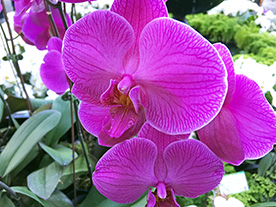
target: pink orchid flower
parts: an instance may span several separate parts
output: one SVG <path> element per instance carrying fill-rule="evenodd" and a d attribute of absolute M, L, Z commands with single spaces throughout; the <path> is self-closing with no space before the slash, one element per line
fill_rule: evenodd
<path fill-rule="evenodd" d="M 203 128 L 198 131 L 199 138 L 204 143 L 219 157 L 223 160 L 234 165 L 238 165 L 246 159 L 256 159 L 262 157 L 270 151 L 276 142 L 276 119 L 275 114 L 272 108 L 266 100 L 259 86 L 252 80 L 243 75 L 235 75 L 233 62 L 229 51 L 223 44 L 215 44 L 215 46 L 222 58 L 225 64 L 228 74 L 228 92 L 222 108 L 217 117 L 211 122 Z"/>
<path fill-rule="evenodd" d="M 62 40 L 56 37 L 53 37 L 49 40 L 48 45 L 48 51 L 44 58 L 44 62 L 41 66 L 40 68 L 40 72 L 41 78 L 46 87 L 52 90 L 58 94 L 62 94 L 69 88 L 69 84 L 67 78 L 64 68 L 61 52 L 62 48 Z"/>
<path fill-rule="evenodd" d="M 30 45 L 34 45 L 34 43 L 25 36 L 22 32 L 22 28 L 24 24 L 25 20 L 28 15 L 28 13 L 23 13 L 19 15 L 14 15 L 14 28 L 15 32 L 19 33 L 24 42 Z"/>
<path fill-rule="evenodd" d="M 45 9 L 45 5 L 43 0 L 12 0 L 14 1 L 15 11 L 15 15 L 21 15 L 25 13 L 30 9 L 33 12 L 37 13 L 41 12 Z"/>
<path fill-rule="evenodd" d="M 185 24 L 169 18 L 165 4 L 163 0 L 115 0 L 110 11 L 96 11 L 82 18 L 68 29 L 64 38 L 63 57 L 66 73 L 74 84 L 73 93 L 82 101 L 79 111 L 80 120 L 87 131 L 98 137 L 101 145 L 110 146 L 136 135 L 145 120 L 157 129 L 169 134 L 189 133 L 209 123 L 219 111 L 224 100 L 227 88 L 226 73 L 223 63 L 216 50 L 209 42 L 193 29 Z"/>
<path fill-rule="evenodd" d="M 224 173 L 223 164 L 218 157 L 199 141 L 192 139 L 185 140 L 189 135 L 168 135 L 158 131 L 152 127 L 146 122 L 137 136 L 139 137 L 127 140 L 114 146 L 98 161 L 93 176 L 93 182 L 98 191 L 112 201 L 120 203 L 131 203 L 138 199 L 145 191 L 149 189 L 147 207 L 168 206 L 179 207 L 174 198 L 174 195 L 189 197 L 196 197 L 209 191 L 216 187 L 220 182 Z M 149 187 L 156 187 L 156 191 L 152 193 Z"/>
<path fill-rule="evenodd" d="M 38 13 L 30 11 L 24 22 L 22 29 L 22 31 L 26 38 L 27 38 L 32 42 L 34 43 L 36 47 L 40 50 L 42 50 L 46 49 L 47 44 L 49 40 L 52 36 L 55 36 L 45 9 Z M 64 26 L 58 10 L 59 9 L 51 9 L 52 16 L 58 31 L 59 39 L 63 39 L 65 32 Z M 66 15 L 67 22 L 69 26 L 72 24 L 70 17 Z"/>

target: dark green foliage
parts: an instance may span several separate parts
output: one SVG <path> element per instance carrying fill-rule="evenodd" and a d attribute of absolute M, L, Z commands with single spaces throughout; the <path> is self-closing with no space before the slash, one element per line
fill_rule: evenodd
<path fill-rule="evenodd" d="M 249 16 L 245 21 L 243 16 L 239 17 L 231 17 L 221 14 L 214 15 L 200 14 L 195 15 L 190 15 L 186 16 L 189 24 L 197 30 L 204 36 L 212 42 L 221 42 L 225 44 L 235 48 L 231 48 L 231 51 L 236 50 L 241 54 L 248 54 L 258 62 L 263 64 L 272 65 L 276 60 L 276 37 L 267 33 L 269 32 L 260 33 L 260 29 L 254 22 L 255 19 L 254 16 Z"/>

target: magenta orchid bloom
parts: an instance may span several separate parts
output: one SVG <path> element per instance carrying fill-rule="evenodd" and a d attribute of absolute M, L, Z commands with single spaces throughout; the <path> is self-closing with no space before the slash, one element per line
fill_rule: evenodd
<path fill-rule="evenodd" d="M 23 13 L 19 15 L 14 15 L 14 28 L 15 32 L 19 33 L 24 42 L 30 45 L 34 45 L 34 43 L 25 36 L 22 31 L 22 28 L 24 24 L 25 20 L 28 15 L 28 13 Z"/>
<path fill-rule="evenodd" d="M 243 75 L 235 75 L 233 63 L 229 50 L 223 44 L 215 44 L 215 46 L 222 58 L 225 64 L 228 74 L 228 92 L 225 101 L 221 110 L 217 117 L 213 121 L 203 128 L 198 131 L 199 138 L 204 143 L 219 157 L 223 160 L 234 165 L 238 165 L 246 159 L 256 159 L 262 157 L 271 150 L 276 142 L 276 118 L 273 110 L 265 98 L 259 86 L 253 81 Z"/>
<path fill-rule="evenodd" d="M 14 1 L 15 11 L 15 15 L 21 15 L 25 13 L 30 9 L 33 12 L 37 13 L 41 12 L 45 9 L 45 5 L 43 0 L 12 0 Z"/>
<path fill-rule="evenodd" d="M 139 137 L 127 140 L 114 146 L 98 161 L 93 176 L 93 182 L 98 191 L 112 201 L 120 203 L 131 203 L 138 199 L 145 191 L 149 189 L 147 207 L 162 206 L 179 206 L 174 199 L 174 195 L 189 197 L 196 197 L 209 191 L 216 187 L 220 182 L 224 173 L 223 164 L 218 157 L 199 141 L 192 139 L 185 140 L 189 135 L 168 135 L 158 131 L 152 127 L 146 122 L 137 136 Z M 149 187 L 156 187 L 156 191 L 152 193 Z"/>
<path fill-rule="evenodd" d="M 49 40 L 48 45 L 48 52 L 43 59 L 45 63 L 42 64 L 40 68 L 40 72 L 41 78 L 46 87 L 52 90 L 58 94 L 62 94 L 69 88 L 69 84 L 67 78 L 64 68 L 61 52 L 62 48 L 62 40 L 56 37 L 53 37 Z"/>
<path fill-rule="evenodd" d="M 35 13 L 31 11 L 30 12 L 26 18 L 24 23 L 22 31 L 26 38 L 27 38 L 34 43 L 39 50 L 43 50 L 46 49 L 47 44 L 49 40 L 53 35 L 54 37 L 54 31 L 52 30 L 50 22 L 45 9 L 39 13 Z M 58 31 L 59 38 L 63 39 L 65 31 L 64 26 L 62 20 L 58 11 L 58 9 L 51 9 L 52 15 L 56 26 Z M 67 15 L 66 16 L 67 22 L 70 27 L 71 23 L 72 25 L 70 17 Z"/>
<path fill-rule="evenodd" d="M 115 0 L 110 11 L 96 11 L 82 18 L 68 29 L 64 38 L 63 57 L 66 73 L 74 84 L 73 93 L 82 101 L 79 111 L 80 120 L 87 131 L 99 138 L 99 143 L 108 146 L 120 142 L 137 134 L 145 119 L 158 130 L 171 134 L 189 133 L 209 123 L 219 111 L 224 100 L 227 88 L 226 73 L 223 63 L 214 47 L 198 33 L 187 25 L 169 18 L 165 4 L 163 0 Z"/>

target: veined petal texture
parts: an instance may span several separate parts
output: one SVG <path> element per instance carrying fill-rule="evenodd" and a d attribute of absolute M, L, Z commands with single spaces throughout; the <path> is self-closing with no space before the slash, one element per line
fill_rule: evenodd
<path fill-rule="evenodd" d="M 169 145 L 164 152 L 164 160 L 167 167 L 168 173 L 167 177 L 165 181 L 167 185 L 171 187 L 176 195 L 188 197 L 196 197 L 209 191 L 216 187 L 220 182 L 224 173 L 223 164 L 217 156 L 202 143 L 196 140 L 188 139 L 189 140 L 173 142 Z"/>
<path fill-rule="evenodd" d="M 135 39 L 134 43 L 131 48 L 128 52 L 124 60 L 124 68 L 126 73 L 131 74 L 138 69 L 139 61 L 139 41 L 140 35 L 144 27 L 151 21 L 156 18 L 161 17 L 167 17 L 168 15 L 167 9 L 163 1 L 164 0 L 115 0 L 110 10 L 116 13 L 123 17 L 129 22 L 132 27 L 134 31 Z"/>
<path fill-rule="evenodd" d="M 99 191 L 103 195 L 112 200 L 119 203 L 129 203 L 133 202 L 139 198 L 150 186 L 156 185 L 157 181 L 154 175 L 153 169 L 155 160 L 157 155 L 157 150 L 155 145 L 150 141 L 146 139 L 133 138 L 122 143 L 116 145 L 107 152 L 99 161 L 93 174 L 93 182 L 95 186 Z"/>
<path fill-rule="evenodd" d="M 133 30 L 127 21 L 120 16 L 112 12 L 111 11 L 100 11 L 96 11 L 82 18 L 71 27 L 67 31 L 64 39 L 63 56 L 64 63 L 67 74 L 72 81 L 82 90 L 99 100 L 101 95 L 108 87 L 111 79 L 120 79 L 123 73 L 123 64 L 122 66 L 123 59 L 127 51 L 131 46 L 133 44 L 134 38 Z"/>
<path fill-rule="evenodd" d="M 236 79 L 234 69 L 234 65 L 231 54 L 228 48 L 224 45 L 220 43 L 215 43 L 214 46 L 218 52 L 224 63 L 226 68 L 227 74 L 228 89 L 226 97 L 224 103 L 224 105 L 228 104 L 231 100 L 234 92 L 235 90 L 236 83 Z"/>
<path fill-rule="evenodd" d="M 275 113 L 265 98 L 259 86 L 252 80 L 243 75 L 236 75 L 236 89 L 231 102 L 226 106 L 232 113 L 235 119 L 236 124 L 243 147 L 245 159 L 255 159 L 259 158 L 263 156 L 272 150 L 273 146 L 276 142 L 276 118 Z"/>
<path fill-rule="evenodd" d="M 217 114 L 221 108 L 225 97 L 227 88 L 226 73 L 225 67 L 215 48 L 204 38 L 192 28 L 185 24 L 168 18 L 160 18 L 154 20 L 147 25 L 142 32 L 139 45 L 140 53 L 140 65 L 138 70 L 133 75 L 133 79 L 140 85 L 142 101 L 147 119 L 149 123 L 159 130 L 171 134 L 179 134 L 188 133 L 202 127 L 211 121 Z"/>
<path fill-rule="evenodd" d="M 224 161 L 230 163 L 237 165 L 241 163 L 245 159 L 244 154 L 243 145 L 239 135 L 234 115 L 225 107 L 223 107 L 220 112 L 218 116 L 216 116 L 214 120 L 204 127 L 197 132 L 199 137 L 201 141 L 205 144 L 220 158 Z"/>
<path fill-rule="evenodd" d="M 154 168 L 156 177 L 160 181 L 164 181 L 167 175 L 167 170 L 164 161 L 163 157 L 163 153 L 166 147 L 173 142 L 188 138 L 190 134 L 178 135 L 171 135 L 165 134 L 159 131 L 154 128 L 147 122 L 146 122 L 141 129 L 138 134 L 137 137 L 141 138 L 145 138 L 151 140 L 157 147 L 158 154 L 157 157 Z"/>

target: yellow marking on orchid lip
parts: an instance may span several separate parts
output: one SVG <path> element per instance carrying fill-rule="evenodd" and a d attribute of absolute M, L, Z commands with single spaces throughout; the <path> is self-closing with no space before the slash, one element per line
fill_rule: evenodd
<path fill-rule="evenodd" d="M 131 105 L 132 103 L 131 99 L 129 98 L 130 97 L 123 94 L 120 94 L 119 100 L 122 105 L 127 106 Z"/>

